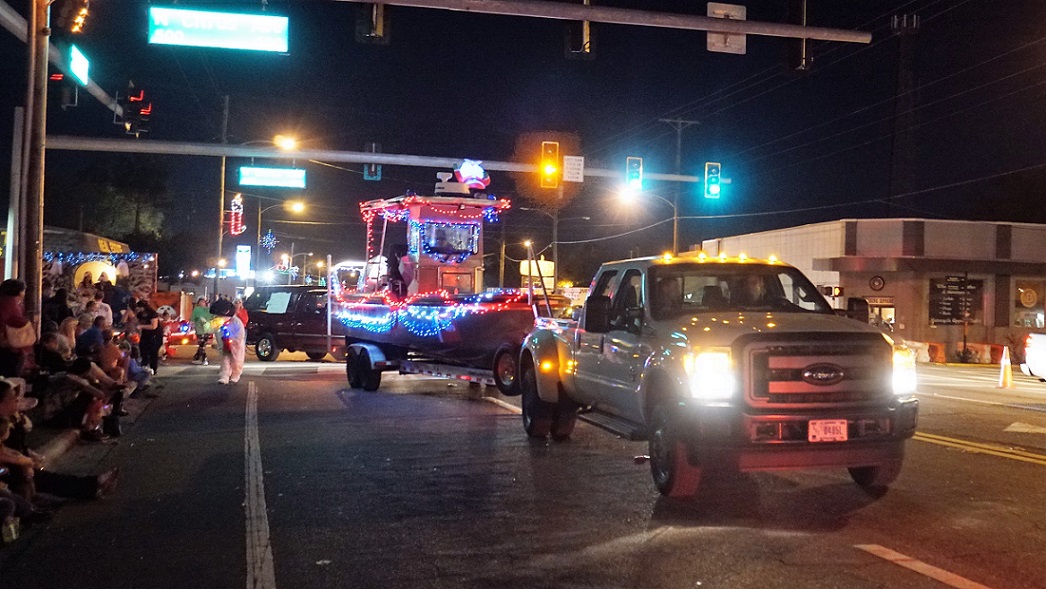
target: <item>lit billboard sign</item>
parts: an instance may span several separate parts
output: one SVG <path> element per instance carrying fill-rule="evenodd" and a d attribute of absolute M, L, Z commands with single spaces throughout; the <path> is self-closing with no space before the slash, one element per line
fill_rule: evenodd
<path fill-rule="evenodd" d="M 247 279 L 251 277 L 252 246 L 248 245 L 237 245 L 235 256 L 235 272 L 238 277 Z"/>
<path fill-rule="evenodd" d="M 69 70 L 75 79 L 82 85 L 86 86 L 89 82 L 89 60 L 75 45 L 71 45 L 69 53 Z"/>
<path fill-rule="evenodd" d="M 150 44 L 249 50 L 288 53 L 289 17 L 254 14 L 230 13 L 157 7 L 150 7 L 148 38 Z"/>
<path fill-rule="evenodd" d="M 261 167 L 252 167 L 244 166 L 239 168 L 239 184 L 245 186 L 262 186 L 269 187 L 306 188 L 306 170 L 295 168 Z"/>

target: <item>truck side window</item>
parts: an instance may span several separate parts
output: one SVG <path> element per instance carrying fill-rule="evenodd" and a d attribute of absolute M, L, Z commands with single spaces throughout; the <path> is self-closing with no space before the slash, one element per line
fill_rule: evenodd
<path fill-rule="evenodd" d="M 617 292 L 612 300 L 613 312 L 612 326 L 617 329 L 634 330 L 640 326 L 642 321 L 642 313 L 636 314 L 634 309 L 642 309 L 642 273 L 638 270 L 632 269 L 625 272 Z"/>
<path fill-rule="evenodd" d="M 616 284 L 614 280 L 618 273 L 617 270 L 607 270 L 600 275 L 592 294 L 602 296 L 611 297 L 614 291 Z"/>

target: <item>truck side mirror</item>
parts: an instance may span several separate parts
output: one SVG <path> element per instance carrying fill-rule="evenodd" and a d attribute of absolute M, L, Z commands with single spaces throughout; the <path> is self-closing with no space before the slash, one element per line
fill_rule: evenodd
<path fill-rule="evenodd" d="M 848 297 L 846 315 L 849 318 L 868 323 L 870 314 L 870 308 L 866 299 L 858 297 Z"/>
<path fill-rule="evenodd" d="M 592 333 L 606 333 L 610 331 L 611 316 L 611 302 L 610 297 L 599 295 L 591 295 L 586 301 L 581 317 L 581 328 Z"/>

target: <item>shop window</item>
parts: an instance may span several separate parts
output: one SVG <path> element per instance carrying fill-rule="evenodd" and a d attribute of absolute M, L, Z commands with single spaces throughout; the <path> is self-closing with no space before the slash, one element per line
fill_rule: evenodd
<path fill-rule="evenodd" d="M 1046 290 L 1042 281 L 1027 281 L 1017 280 L 1016 285 L 1015 300 L 1013 306 L 1013 325 L 1017 327 L 1034 328 L 1040 329 L 1044 327 L 1044 294 Z"/>
<path fill-rule="evenodd" d="M 977 280 L 969 279 L 963 276 L 945 276 L 947 277 L 930 279 L 929 298 L 929 319 L 931 325 L 960 325 L 964 323 L 975 324 L 984 324 L 984 295 L 983 280 Z"/>

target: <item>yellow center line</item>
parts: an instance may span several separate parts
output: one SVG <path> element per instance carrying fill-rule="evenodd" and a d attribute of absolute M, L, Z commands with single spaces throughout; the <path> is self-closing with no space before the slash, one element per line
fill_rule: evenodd
<path fill-rule="evenodd" d="M 1038 454 L 1009 448 L 1001 446 L 973 442 L 932 434 L 917 432 L 912 438 L 916 440 L 959 449 L 980 453 L 1046 466 L 1046 455 Z"/>

